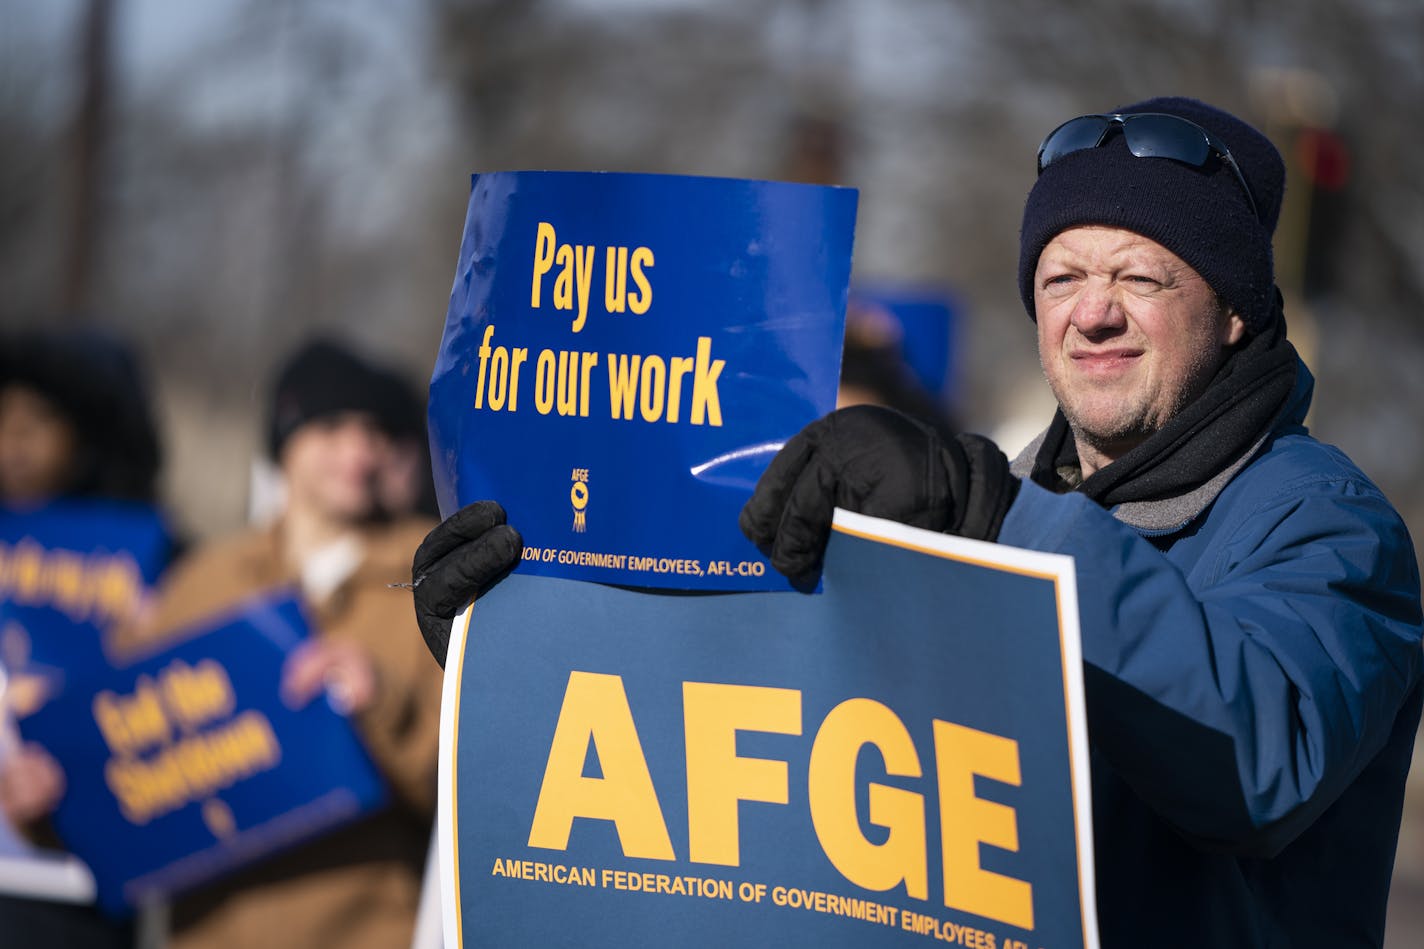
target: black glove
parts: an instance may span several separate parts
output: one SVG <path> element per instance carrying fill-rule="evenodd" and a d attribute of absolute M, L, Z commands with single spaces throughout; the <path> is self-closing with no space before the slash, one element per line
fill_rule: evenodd
<path fill-rule="evenodd" d="M 523 547 L 521 535 L 506 523 L 506 513 L 497 502 L 479 501 L 462 508 L 431 531 L 415 553 L 412 568 L 416 617 L 426 644 L 437 661 L 444 667 L 454 618 L 470 601 L 485 593 L 520 563 Z"/>
<path fill-rule="evenodd" d="M 742 531 L 771 560 L 772 566 L 803 588 L 814 586 L 830 531 L 834 507 L 975 539 L 995 541 L 1020 481 L 1010 474 L 1007 459 L 992 441 L 977 435 L 962 434 L 947 442 L 929 427 L 888 408 L 861 404 L 836 411 L 808 425 L 782 448 L 763 474 L 739 521 Z"/>

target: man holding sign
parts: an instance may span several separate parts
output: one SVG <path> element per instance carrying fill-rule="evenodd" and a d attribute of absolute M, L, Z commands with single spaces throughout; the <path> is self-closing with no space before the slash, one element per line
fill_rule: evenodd
<path fill-rule="evenodd" d="M 1040 360 L 1061 409 L 1046 432 L 1010 466 L 992 443 L 971 435 L 948 441 L 888 410 L 860 407 L 832 413 L 793 438 L 770 465 L 742 515 L 742 527 L 781 571 L 801 583 L 815 582 L 835 505 L 928 528 L 1077 558 L 1091 745 L 1099 915 L 1104 946 L 1380 945 L 1404 784 L 1420 710 L 1421 626 L 1418 573 L 1408 532 L 1388 500 L 1342 453 L 1311 438 L 1303 426 L 1313 380 L 1289 343 L 1274 281 L 1271 242 L 1285 181 L 1282 159 L 1263 134 L 1228 113 L 1192 100 L 1168 98 L 1069 120 L 1044 139 L 1023 220 L 1019 291 L 1037 325 Z M 433 532 L 415 558 L 416 612 L 431 650 L 443 660 L 453 615 L 520 562 L 521 541 L 496 504 L 462 509 Z"/>

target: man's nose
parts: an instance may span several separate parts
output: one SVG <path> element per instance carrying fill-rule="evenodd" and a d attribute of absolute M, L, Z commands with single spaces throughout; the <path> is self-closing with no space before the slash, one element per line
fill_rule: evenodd
<path fill-rule="evenodd" d="M 1074 308 L 1071 318 L 1072 325 L 1082 335 L 1091 337 L 1119 331 L 1126 325 L 1126 316 L 1117 289 L 1109 284 L 1090 281 L 1082 290 Z"/>

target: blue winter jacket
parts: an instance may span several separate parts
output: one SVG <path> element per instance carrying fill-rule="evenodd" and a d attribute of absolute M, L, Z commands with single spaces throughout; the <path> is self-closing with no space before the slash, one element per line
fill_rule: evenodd
<path fill-rule="evenodd" d="M 999 535 L 1002 543 L 1076 557 L 1092 763 L 1097 899 L 1103 947 L 1380 947 L 1407 770 L 1421 709 L 1421 588 L 1413 546 L 1400 517 L 1378 489 L 1338 450 L 1312 439 L 1302 425 L 1314 383 L 1302 364 L 1289 411 L 1239 471 L 1194 500 L 1193 510 L 1140 504 L 1110 513 L 1079 494 L 1056 495 L 1025 479 Z M 1147 527 L 1167 511 L 1179 521 Z"/>

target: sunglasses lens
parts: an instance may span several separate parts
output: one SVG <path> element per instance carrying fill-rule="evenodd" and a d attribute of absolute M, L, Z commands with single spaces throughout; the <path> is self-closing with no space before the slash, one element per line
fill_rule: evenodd
<path fill-rule="evenodd" d="M 1081 116 L 1065 123 L 1053 131 L 1044 141 L 1040 148 L 1038 158 L 1038 172 L 1042 170 L 1065 155 L 1077 151 L 1097 147 L 1110 121 L 1102 116 Z"/>
<path fill-rule="evenodd" d="M 1204 133 L 1193 125 L 1168 115 L 1139 114 L 1129 116 L 1123 127 L 1125 139 L 1130 150 L 1135 157 L 1164 157 L 1200 167 L 1204 166 L 1210 154 L 1210 147 Z"/>

